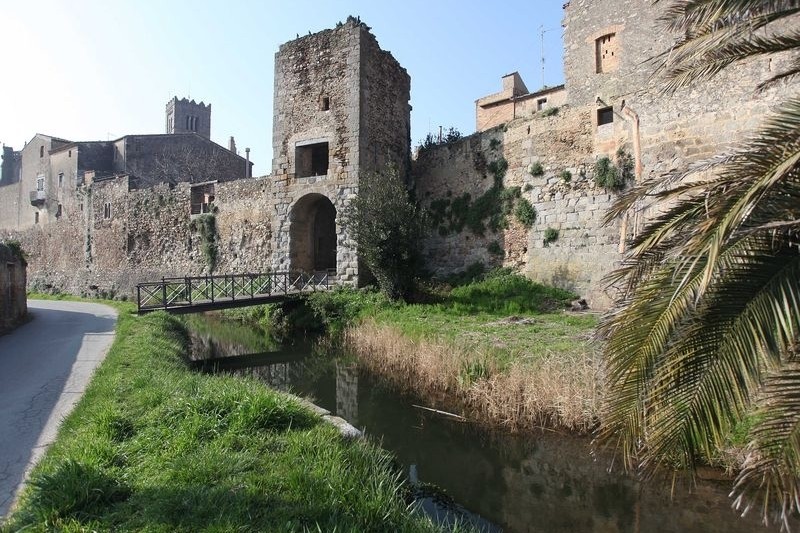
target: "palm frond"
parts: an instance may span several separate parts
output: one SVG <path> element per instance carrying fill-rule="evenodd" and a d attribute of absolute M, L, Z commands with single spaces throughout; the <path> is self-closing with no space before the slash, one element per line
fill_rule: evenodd
<path fill-rule="evenodd" d="M 775 514 L 787 531 L 790 515 L 800 512 L 800 431 L 800 362 L 795 360 L 784 365 L 767 377 L 764 384 L 762 406 L 755 416 L 759 421 L 752 431 L 753 438 L 742 470 L 738 476 L 732 493 L 736 506 L 743 514 L 757 508 L 766 524 Z"/>
<path fill-rule="evenodd" d="M 669 50 L 651 59 L 656 66 L 653 78 L 659 80 L 662 92 L 669 94 L 682 87 L 690 86 L 698 81 L 711 78 L 735 62 L 762 55 L 770 55 L 800 48 L 800 37 L 795 20 L 800 12 L 800 1 L 769 2 L 750 0 L 684 0 L 674 2 L 665 10 L 662 19 L 670 31 L 683 35 Z M 760 84 L 761 89 L 779 80 L 793 77 L 797 72 L 797 67 L 793 64 Z"/>

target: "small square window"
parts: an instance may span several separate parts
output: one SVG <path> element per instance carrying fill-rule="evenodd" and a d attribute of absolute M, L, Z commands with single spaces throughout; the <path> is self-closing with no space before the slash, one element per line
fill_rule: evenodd
<path fill-rule="evenodd" d="M 68 150 L 68 156 L 70 159 L 72 155 L 72 151 L 70 150 Z"/>
<path fill-rule="evenodd" d="M 39 223 L 39 211 L 35 212 L 34 223 L 37 224 Z"/>
<path fill-rule="evenodd" d="M 317 176 L 324 176 L 328 174 L 329 154 L 328 142 L 323 142 L 299 146 L 296 147 L 295 156 L 295 175 L 299 178 Z"/>
<path fill-rule="evenodd" d="M 547 108 L 547 100 L 546 98 L 542 98 L 537 100 L 537 111 L 541 111 Z"/>
<path fill-rule="evenodd" d="M 597 125 L 600 126 L 613 123 L 614 118 L 613 107 L 605 107 L 597 110 Z"/>
<path fill-rule="evenodd" d="M 108 219 L 111 218 L 111 204 L 107 202 L 107 203 L 104 204 L 104 219 Z"/>
<path fill-rule="evenodd" d="M 59 218 L 62 216 L 63 212 L 62 208 L 62 204 L 58 204 L 57 208 L 56 217 Z"/>
<path fill-rule="evenodd" d="M 43 175 L 39 175 L 37 178 L 36 186 L 36 190 L 39 191 L 44 191 L 44 185 L 45 179 Z"/>
<path fill-rule="evenodd" d="M 58 183 L 59 187 L 63 187 L 63 181 L 64 175 L 63 173 L 59 173 L 58 176 Z"/>
<path fill-rule="evenodd" d="M 330 98 L 324 95 L 321 99 L 320 108 L 322 111 L 326 111 L 330 110 Z"/>

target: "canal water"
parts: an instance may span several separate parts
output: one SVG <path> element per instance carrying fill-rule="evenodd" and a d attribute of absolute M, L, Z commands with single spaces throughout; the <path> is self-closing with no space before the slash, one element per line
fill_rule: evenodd
<path fill-rule="evenodd" d="M 753 516 L 743 520 L 731 510 L 727 494 L 731 481 L 698 481 L 690 486 L 679 481 L 673 491 L 669 482 L 640 483 L 622 474 L 609 472 L 610 458 L 592 456 L 588 440 L 549 431 L 523 436 L 488 434 L 460 419 L 430 410 L 438 407 L 401 394 L 359 370 L 354 359 L 302 341 L 283 347 L 258 330 L 211 316 L 193 316 L 187 319 L 193 343 L 192 359 L 199 370 L 255 377 L 271 387 L 306 397 L 348 421 L 395 455 L 412 482 L 419 488 L 420 500 L 425 509 L 444 523 L 458 516 L 485 531 L 530 532 L 632 532 L 694 533 L 718 531 L 728 533 L 774 531 L 763 528 Z"/>

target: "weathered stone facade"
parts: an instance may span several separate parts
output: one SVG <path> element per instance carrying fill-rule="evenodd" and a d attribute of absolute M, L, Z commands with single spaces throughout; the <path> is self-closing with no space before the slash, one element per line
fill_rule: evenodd
<path fill-rule="evenodd" d="M 276 270 L 330 270 L 342 283 L 358 283 L 358 261 L 354 245 L 337 215 L 357 193 L 359 175 L 393 165 L 405 174 L 409 166 L 410 122 L 410 79 L 406 71 L 378 43 L 365 25 L 352 17 L 340 26 L 284 44 L 276 54 L 274 154 L 273 175 L 248 179 L 245 161 L 226 149 L 203 151 L 206 145 L 218 146 L 194 133 L 127 137 L 106 143 L 71 143 L 64 141 L 54 149 L 42 135 L 42 163 L 48 176 L 65 174 L 61 189 L 48 181 L 44 187 L 48 214 L 51 204 L 61 206 L 59 215 L 21 226 L 12 218 L 0 220 L 0 232 L 20 239 L 31 257 L 30 279 L 33 288 L 66 290 L 73 293 L 131 296 L 136 282 L 174 276 Z M 213 215 L 216 229 L 216 258 L 210 263 L 195 214 Z M 32 186 L 28 178 L 0 188 L 0 199 L 21 194 Z M 24 149 L 38 156 L 38 144 L 32 142 Z M 102 162 L 110 166 L 112 172 L 98 172 Z"/>
<path fill-rule="evenodd" d="M 165 116 L 165 133 L 169 134 L 182 133 L 196 133 L 208 139 L 210 138 L 211 124 L 211 104 L 197 103 L 193 100 L 189 100 L 185 98 L 179 99 L 175 97 L 166 103 Z"/>
<path fill-rule="evenodd" d="M 210 158 L 199 149 L 211 142 L 194 133 L 186 134 L 200 151 L 188 153 L 179 141 L 183 135 L 131 136 L 106 143 L 75 143 L 38 134 L 21 152 L 5 151 L 0 182 L 0 228 L 22 241 L 31 258 L 30 279 L 38 286 L 55 286 L 78 292 L 109 290 L 128 294 L 137 281 L 165 276 L 195 274 L 211 270 L 191 214 L 214 213 L 218 239 L 214 271 L 329 270 L 345 283 L 357 283 L 360 267 L 354 244 L 339 214 L 358 192 L 359 176 L 395 165 L 404 176 L 410 170 L 419 200 L 427 207 L 447 205 L 451 216 L 472 218 L 472 226 L 439 224 L 425 246 L 429 270 L 444 276 L 474 264 L 515 266 L 535 279 L 568 288 L 587 298 L 592 307 L 603 308 L 611 301 L 601 280 L 622 258 L 627 241 L 639 230 L 648 213 L 632 212 L 606 225 L 603 217 L 618 195 L 595 184 L 595 165 L 602 158 L 616 159 L 619 150 L 630 162 L 630 182 L 662 176 L 715 153 L 743 138 L 792 86 L 784 85 L 757 94 L 754 89 L 784 57 L 763 58 L 729 69 L 715 79 L 666 96 L 651 78 L 654 66 L 646 60 L 669 49 L 674 40 L 657 22 L 664 5 L 631 0 L 573 0 L 564 7 L 565 85 L 530 94 L 516 72 L 503 78 L 503 91 L 476 101 L 476 121 L 480 132 L 459 141 L 421 151 L 412 166 L 409 156 L 410 77 L 358 19 L 351 18 L 337 27 L 287 42 L 276 53 L 272 175 L 250 179 L 245 160 L 222 148 L 233 159 L 219 167 L 203 164 L 196 173 L 194 162 Z M 498 213 L 524 200 L 535 208 L 536 220 L 523 226 L 510 209 L 506 224 L 497 223 Z M 38 225 L 29 204 L 40 203 Z M 487 228 L 473 219 L 495 220 Z M 43 191 L 37 191 L 37 178 L 44 177 Z M 89 171 L 90 167 L 112 169 L 107 173 Z"/>
<path fill-rule="evenodd" d="M 425 204 L 469 192 L 473 197 L 492 185 L 485 172 L 473 169 L 478 151 L 487 161 L 507 160 L 506 186 L 522 186 L 522 195 L 534 205 L 539 216 L 529 231 L 510 219 L 510 228 L 481 238 L 466 231 L 453 235 L 430 237 L 427 250 L 430 268 L 441 275 L 463 269 L 472 262 L 519 267 L 533 278 L 571 289 L 586 297 L 594 308 L 606 307 L 611 300 L 601 279 L 621 261 L 626 243 L 640 228 L 649 213 L 633 212 L 605 226 L 602 219 L 618 194 L 594 185 L 594 163 L 603 156 L 614 160 L 620 148 L 632 159 L 635 180 L 655 179 L 714 154 L 744 138 L 786 91 L 797 87 L 781 86 L 757 93 L 756 86 L 768 77 L 774 62 L 787 60 L 780 56 L 756 60 L 728 69 L 714 79 L 668 95 L 660 93 L 650 58 L 668 50 L 677 37 L 665 31 L 657 20 L 665 6 L 630 0 L 573 0 L 565 6 L 564 30 L 566 94 L 557 114 L 547 117 L 542 113 L 512 114 L 514 103 L 526 91 L 510 89 L 521 84 L 504 81 L 504 92 L 478 100 L 477 125 L 491 125 L 491 119 L 506 125 L 480 133 L 450 146 L 437 147 L 420 155 L 414 175 Z M 557 240 L 544 244 L 544 232 L 549 228 L 559 231 Z M 502 258 L 488 252 L 494 241 L 502 245 Z M 527 172 L 538 161 L 544 173 L 537 177 Z M 570 172 L 569 182 L 562 177 L 564 169 Z M 492 104 L 481 111 L 480 102 Z"/>
<path fill-rule="evenodd" d="M 120 176 L 127 177 L 130 188 L 146 188 L 161 183 L 227 181 L 250 176 L 251 164 L 240 156 L 194 133 L 167 135 L 129 135 L 113 141 L 73 142 L 40 134 L 35 135 L 20 152 L 4 151 L 4 160 L 9 159 L 8 177 L 4 174 L 0 182 L 0 228 L 7 230 L 22 230 L 36 226 L 59 222 L 67 212 L 83 209 L 84 186 L 94 181 Z"/>
<path fill-rule="evenodd" d="M 357 282 L 359 265 L 354 243 L 336 216 L 357 193 L 359 175 L 381 171 L 392 164 L 405 176 L 409 166 L 410 126 L 410 76 L 389 53 L 382 50 L 366 25 L 352 17 L 335 28 L 291 41 L 281 46 L 275 57 L 275 86 L 273 136 L 273 182 L 275 187 L 273 267 L 277 270 L 319 270 L 326 265 L 317 256 L 334 254 L 336 271 L 340 281 L 352 283 Z M 329 220 L 332 205 L 335 227 L 325 229 L 314 223 L 317 217 L 324 216 Z"/>
<path fill-rule="evenodd" d="M 26 273 L 26 262 L 16 251 L 0 241 L 0 334 L 6 332 L 21 322 L 27 316 Z"/>

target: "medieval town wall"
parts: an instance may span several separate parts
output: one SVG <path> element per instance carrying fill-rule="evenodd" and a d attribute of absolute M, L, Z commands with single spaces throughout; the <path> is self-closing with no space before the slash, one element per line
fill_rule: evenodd
<path fill-rule="evenodd" d="M 601 278 L 618 262 L 619 224 L 603 225 L 602 220 L 615 195 L 595 185 L 593 174 L 592 134 L 587 111 L 564 107 L 554 116 L 538 115 L 532 118 L 518 119 L 503 126 L 467 137 L 456 142 L 420 152 L 414 163 L 417 196 L 428 209 L 435 200 L 452 200 L 468 192 L 473 201 L 493 186 L 491 163 L 505 160 L 509 166 L 502 181 L 505 188 L 519 187 L 521 196 L 536 208 L 536 220 L 530 228 L 524 227 L 511 212 L 507 218 L 508 228 L 478 236 L 468 229 L 443 235 L 435 227 L 425 245 L 426 262 L 431 271 L 442 276 L 460 271 L 477 262 L 489 268 L 503 266 L 514 267 L 536 280 L 572 290 L 588 298 L 593 306 L 606 306 L 609 300 L 602 287 Z M 547 229 L 558 230 L 558 238 L 551 242 L 544 242 Z M 542 167 L 542 175 L 533 175 L 530 170 L 538 165 Z M 568 181 L 562 177 L 564 170 L 572 175 Z"/>
<path fill-rule="evenodd" d="M 26 277 L 26 265 L 24 259 L 7 245 L 0 243 L 0 333 L 4 333 L 25 319 L 27 312 Z"/>

